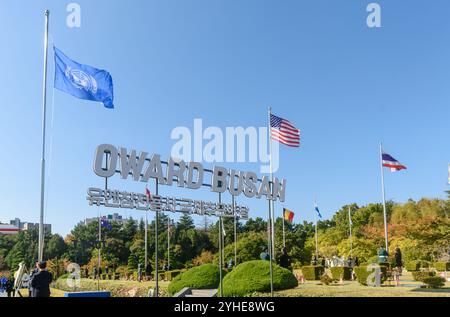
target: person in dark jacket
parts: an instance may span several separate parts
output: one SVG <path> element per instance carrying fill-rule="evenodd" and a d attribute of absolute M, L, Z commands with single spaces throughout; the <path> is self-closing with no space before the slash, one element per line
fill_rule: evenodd
<path fill-rule="evenodd" d="M 31 281 L 31 285 L 33 289 L 33 297 L 50 297 L 50 283 L 51 283 L 53 279 L 53 275 L 49 272 L 47 271 L 46 267 L 46 263 L 47 262 L 43 261 L 38 263 L 39 272 L 34 275 L 32 280 Z"/>
<path fill-rule="evenodd" d="M 290 256 L 289 256 L 285 247 L 283 247 L 282 252 L 282 256 L 281 254 L 279 265 L 284 268 L 287 269 L 291 268 L 290 267 L 291 261 Z"/>
<path fill-rule="evenodd" d="M 15 297 L 14 280 L 15 282 L 14 277 L 10 277 L 7 282 L 6 287 L 7 296 L 10 297 Z"/>
<path fill-rule="evenodd" d="M 28 286 L 29 292 L 29 297 L 33 297 L 33 291 L 31 283 L 32 278 L 33 280 L 34 275 L 38 273 L 39 272 L 38 265 L 39 261 L 35 261 L 35 266 L 33 270 L 31 272 L 29 276 L 29 282 Z"/>
<path fill-rule="evenodd" d="M 397 269 L 398 267 L 399 273 L 401 273 L 403 264 L 402 261 L 402 255 L 401 251 L 399 247 L 396 247 L 394 255 L 395 261 L 395 265 Z"/>

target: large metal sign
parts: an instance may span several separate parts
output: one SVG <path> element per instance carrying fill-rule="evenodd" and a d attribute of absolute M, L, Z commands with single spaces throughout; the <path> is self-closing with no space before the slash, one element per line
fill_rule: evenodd
<path fill-rule="evenodd" d="M 97 147 L 93 167 L 95 174 L 101 177 L 111 177 L 116 173 L 120 173 L 122 179 L 128 179 L 129 175 L 133 180 L 139 182 L 148 182 L 150 178 L 157 179 L 159 184 L 171 186 L 176 182 L 177 186 L 181 188 L 197 189 L 203 186 L 211 187 L 211 191 L 218 193 L 223 193 L 227 191 L 233 196 L 237 197 L 243 194 L 248 198 L 260 198 L 264 196 L 269 200 L 275 200 L 285 201 L 286 182 L 285 178 L 280 181 L 277 177 L 271 182 L 269 176 L 264 175 L 261 179 L 253 172 L 248 172 L 238 171 L 233 169 L 229 170 L 223 167 L 215 166 L 213 170 L 206 170 L 201 163 L 195 162 L 191 162 L 187 164 L 182 160 L 177 160 L 171 157 L 167 162 L 163 162 L 160 155 L 154 153 L 150 158 L 147 152 L 141 151 L 138 156 L 136 150 L 129 151 L 123 147 L 118 148 L 109 144 L 102 144 Z M 206 173 L 211 174 L 211 178 L 209 183 L 204 182 Z M 104 163 L 105 157 L 108 157 L 108 168 L 104 168 Z"/>
<path fill-rule="evenodd" d="M 276 178 L 272 182 L 267 175 L 260 178 L 254 173 L 239 171 L 233 169 L 229 170 L 223 167 L 216 166 L 211 170 L 205 169 L 201 163 L 195 162 L 186 162 L 172 158 L 167 161 L 161 160 L 161 156 L 157 154 L 149 156 L 147 152 L 141 151 L 138 156 L 136 150 L 128 150 L 123 147 L 117 147 L 110 144 L 103 144 L 98 146 L 95 152 L 93 169 L 95 174 L 104 178 L 109 178 L 118 173 L 123 180 L 130 177 L 133 181 L 147 183 L 150 179 L 154 179 L 161 185 L 173 186 L 175 184 L 181 188 L 198 189 L 202 187 L 209 187 L 212 192 L 219 193 L 229 192 L 232 196 L 237 197 L 243 194 L 248 198 L 255 198 L 259 199 L 264 197 L 268 200 L 285 202 L 286 183 L 285 179 L 280 180 Z M 153 194 L 150 200 L 144 193 L 135 193 L 111 189 L 89 188 L 87 194 L 87 199 L 90 205 L 141 210 L 180 212 L 201 215 L 212 215 L 222 217 L 234 217 L 242 219 L 248 219 L 249 209 L 243 206 L 233 206 L 229 204 L 202 201 L 184 198 L 168 197 Z M 206 173 L 211 177 L 208 183 Z"/>

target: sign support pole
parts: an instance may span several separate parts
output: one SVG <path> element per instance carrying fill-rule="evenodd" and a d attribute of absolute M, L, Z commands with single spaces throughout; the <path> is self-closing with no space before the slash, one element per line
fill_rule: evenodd
<path fill-rule="evenodd" d="M 40 208 L 39 228 L 38 247 L 38 260 L 41 261 L 43 260 L 44 239 L 44 228 L 43 224 L 44 220 L 44 209 L 45 175 L 45 156 L 46 114 L 46 93 L 47 77 L 48 43 L 49 10 L 45 10 L 44 14 L 45 18 L 44 48 L 44 65 L 43 76 L 42 99 L 42 145 L 41 168 L 41 185 Z"/>
<path fill-rule="evenodd" d="M 236 205 L 235 198 L 232 194 L 232 204 L 234 219 L 234 265 L 236 268 L 237 264 L 237 222 L 236 209 Z"/>
<path fill-rule="evenodd" d="M 155 278 L 156 283 L 155 288 L 155 297 L 159 297 L 159 278 L 158 257 L 158 223 L 159 219 L 158 215 L 159 215 L 158 209 L 156 209 L 155 214 L 155 274 L 156 280 Z M 156 195 L 159 195 L 159 185 L 159 180 L 160 179 L 156 178 L 156 186 L 155 191 Z"/>
<path fill-rule="evenodd" d="M 223 268 L 222 249 L 222 219 L 220 215 L 219 216 L 218 228 L 219 230 L 219 276 L 220 280 L 219 287 L 220 293 L 220 297 L 223 297 L 223 278 L 222 274 Z M 221 194 L 219 191 L 219 205 L 221 205 Z"/>
<path fill-rule="evenodd" d="M 385 192 L 384 177 L 383 160 L 382 155 L 383 151 L 382 147 L 382 143 L 380 143 L 380 155 L 381 175 L 382 194 L 383 210 L 384 224 L 385 240 L 385 244 L 386 252 L 389 252 L 388 245 L 388 231 L 387 218 L 386 211 Z"/>

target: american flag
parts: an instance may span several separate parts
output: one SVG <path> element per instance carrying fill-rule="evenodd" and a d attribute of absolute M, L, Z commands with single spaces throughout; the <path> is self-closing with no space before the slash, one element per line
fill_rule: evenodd
<path fill-rule="evenodd" d="M 300 130 L 294 127 L 289 121 L 271 114 L 270 121 L 270 131 L 271 139 L 279 142 L 288 146 L 295 147 L 300 147 Z"/>

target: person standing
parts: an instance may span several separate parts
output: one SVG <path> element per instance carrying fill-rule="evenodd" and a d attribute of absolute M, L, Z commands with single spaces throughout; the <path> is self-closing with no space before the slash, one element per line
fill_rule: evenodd
<path fill-rule="evenodd" d="M 138 269 L 137 273 L 138 281 L 141 282 L 142 282 L 142 268 L 140 262 L 138 265 Z"/>
<path fill-rule="evenodd" d="M 150 261 L 147 264 L 147 265 L 145 269 L 145 273 L 146 281 L 151 280 L 152 276 L 152 267 Z"/>
<path fill-rule="evenodd" d="M 93 278 L 96 279 L 97 277 L 97 268 L 95 265 L 93 268 Z"/>
<path fill-rule="evenodd" d="M 290 267 L 291 261 L 289 256 L 285 247 L 283 247 L 282 250 L 282 254 L 280 258 L 280 263 L 279 261 L 280 266 L 286 269 L 289 269 Z"/>
<path fill-rule="evenodd" d="M 32 280 L 31 281 L 31 285 L 33 289 L 33 297 L 50 297 L 50 285 L 53 279 L 53 275 L 49 272 L 47 270 L 47 265 L 45 261 L 42 261 L 38 263 L 38 267 L 39 271 L 34 275 Z"/>
<path fill-rule="evenodd" d="M 15 281 L 13 276 L 11 276 L 8 280 L 6 284 L 6 288 L 7 296 L 10 297 L 15 297 L 15 293 L 14 284 Z"/>
<path fill-rule="evenodd" d="M 402 272 L 402 265 L 403 267 L 402 258 L 402 254 L 400 248 L 397 246 L 395 250 L 394 256 L 395 260 L 395 265 L 398 270 L 399 274 L 403 273 Z"/>
<path fill-rule="evenodd" d="M 35 274 L 37 274 L 39 272 L 38 265 L 39 261 L 35 261 L 35 266 L 31 273 L 30 272 L 29 278 L 29 282 L 28 286 L 29 292 L 29 297 L 33 297 L 33 289 L 31 283 L 32 280 Z"/>

